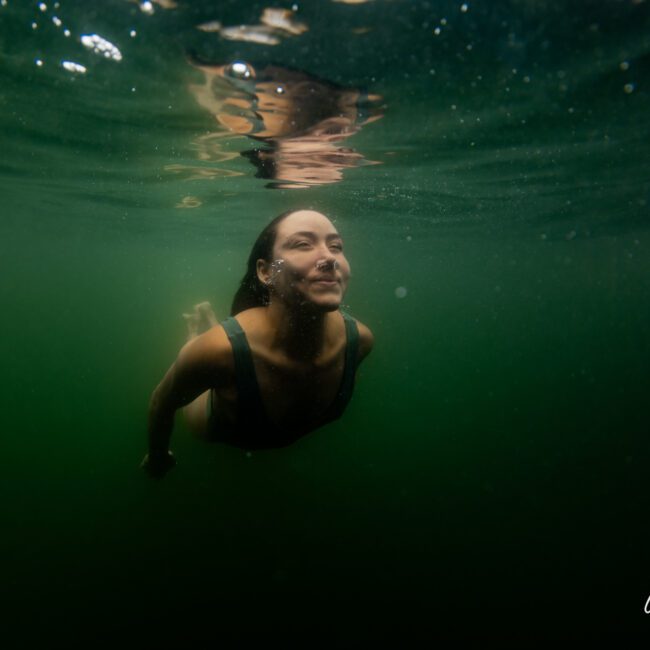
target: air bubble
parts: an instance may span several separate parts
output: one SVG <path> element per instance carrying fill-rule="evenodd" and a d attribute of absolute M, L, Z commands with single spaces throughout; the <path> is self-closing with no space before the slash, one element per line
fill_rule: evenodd
<path fill-rule="evenodd" d="M 225 69 L 225 74 L 231 77 L 239 79 L 248 79 L 255 78 L 255 72 L 253 67 L 242 61 L 234 61 Z"/>
<path fill-rule="evenodd" d="M 97 54 L 114 60 L 118 62 L 122 60 L 122 55 L 117 47 L 102 37 L 96 34 L 90 35 L 82 35 L 80 40 L 83 45 Z"/>
<path fill-rule="evenodd" d="M 61 65 L 67 70 L 74 73 L 79 74 L 83 74 L 87 71 L 86 67 L 80 64 L 70 61 L 62 61 Z"/>

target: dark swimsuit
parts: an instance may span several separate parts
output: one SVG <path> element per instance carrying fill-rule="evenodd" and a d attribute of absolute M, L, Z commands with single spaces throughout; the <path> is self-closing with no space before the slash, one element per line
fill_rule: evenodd
<path fill-rule="evenodd" d="M 208 423 L 208 436 L 210 440 L 228 443 L 241 448 L 268 448 L 282 446 L 290 443 L 299 436 L 284 431 L 269 420 L 264 407 L 247 338 L 242 328 L 233 316 L 221 322 L 232 345 L 235 366 L 237 393 L 237 426 L 232 429 L 221 422 L 217 423 L 217 414 L 213 406 L 214 390 L 210 390 L 207 407 Z M 344 311 L 340 310 L 345 322 L 346 336 L 345 363 L 341 382 L 336 397 L 325 413 L 319 427 L 339 418 L 344 411 L 353 393 L 357 356 L 359 334 L 355 320 Z"/>

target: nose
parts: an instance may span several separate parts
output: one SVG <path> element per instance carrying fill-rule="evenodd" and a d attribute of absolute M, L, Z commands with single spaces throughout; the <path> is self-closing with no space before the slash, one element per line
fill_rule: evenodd
<path fill-rule="evenodd" d="M 335 269 L 338 267 L 338 261 L 332 256 L 330 255 L 322 259 L 317 262 L 316 267 L 318 270 Z"/>

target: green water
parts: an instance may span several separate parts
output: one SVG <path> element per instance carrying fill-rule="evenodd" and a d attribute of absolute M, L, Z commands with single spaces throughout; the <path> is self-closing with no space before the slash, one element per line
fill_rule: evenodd
<path fill-rule="evenodd" d="M 129 2 L 60 2 L 60 8 L 10 0 L 0 8 L 0 228 L 4 423 L 3 468 L 3 614 L 15 648 L 34 640 L 53 644 L 138 639 L 147 646 L 167 641 L 239 647 L 252 639 L 302 646 L 353 647 L 380 641 L 414 645 L 416 638 L 588 638 L 614 631 L 619 639 L 650 634 L 648 538 L 649 257 L 649 94 L 650 13 L 647 2 L 473 2 L 462 12 L 460 2 L 299 3 L 298 15 L 310 31 L 272 46 L 226 40 L 193 28 L 215 18 L 227 25 L 257 22 L 264 4 L 189 2 L 148 15 Z M 148 398 L 186 338 L 181 313 L 206 298 L 225 319 L 255 236 L 272 217 L 288 208 L 311 206 L 336 219 L 353 272 L 345 307 L 375 333 L 375 348 L 358 372 L 355 394 L 343 418 L 285 449 L 248 453 L 192 439 L 179 413 L 171 444 L 179 464 L 161 483 L 149 480 L 138 467 L 145 451 Z M 243 60 L 294 67 L 336 83 L 382 95 L 383 117 L 344 142 L 378 165 L 345 169 L 342 182 L 303 189 L 269 189 L 245 157 L 201 161 L 195 141 L 219 127 L 188 91 L 201 77 L 186 61 L 190 50 L 215 63 Z M 79 44 L 81 34 L 100 34 L 120 48 L 122 62 L 103 60 Z M 222 141 L 226 153 L 250 150 L 251 140 L 233 136 Z M 59 66 L 64 58 L 87 66 L 76 76 Z M 212 177 L 192 178 L 198 168 Z"/>

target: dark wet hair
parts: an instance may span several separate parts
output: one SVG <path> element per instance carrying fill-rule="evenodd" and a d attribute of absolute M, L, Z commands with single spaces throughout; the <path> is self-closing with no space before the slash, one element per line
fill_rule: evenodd
<path fill-rule="evenodd" d="M 230 316 L 234 316 L 247 309 L 269 305 L 270 300 L 269 289 L 259 279 L 257 275 L 257 259 L 263 259 L 271 263 L 279 222 L 300 209 L 293 209 L 282 213 L 273 219 L 262 231 L 255 242 L 248 259 L 246 272 L 235 295 L 232 303 Z"/>

